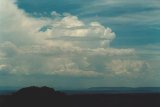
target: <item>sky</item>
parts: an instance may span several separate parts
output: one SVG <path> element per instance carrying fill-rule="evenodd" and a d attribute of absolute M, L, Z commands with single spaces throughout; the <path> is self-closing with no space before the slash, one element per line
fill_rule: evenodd
<path fill-rule="evenodd" d="M 160 0 L 78 0 L 4 0 L 0 0 L 0 87 L 21 87 L 34 85 L 37 86 L 47 86 L 64 89 L 74 89 L 94 87 L 159 87 L 160 77 L 160 35 Z"/>

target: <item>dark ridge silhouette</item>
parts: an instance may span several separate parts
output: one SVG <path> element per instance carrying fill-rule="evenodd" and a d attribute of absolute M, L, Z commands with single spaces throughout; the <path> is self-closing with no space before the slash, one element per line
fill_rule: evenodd
<path fill-rule="evenodd" d="M 64 100 L 66 96 L 64 93 L 57 91 L 54 90 L 54 89 L 47 87 L 39 87 L 31 86 L 33 87 L 29 87 L 21 89 L 18 91 L 14 93 L 10 96 L 7 97 L 2 105 L 2 107 L 53 107 L 58 105 L 59 107 L 63 107 L 63 105 L 64 105 L 66 101 Z M 61 103 L 62 102 L 64 103 Z"/>
<path fill-rule="evenodd" d="M 11 95 L 5 96 L 0 96 L 0 107 L 160 107 L 160 94 L 156 93 L 130 93 L 108 94 L 110 93 L 104 94 L 78 94 L 68 95 L 64 93 L 60 92 L 48 87 L 36 87 L 32 86 L 32 87 L 23 88 L 16 92 Z"/>
<path fill-rule="evenodd" d="M 56 93 L 54 89 L 44 86 L 45 87 L 40 87 L 30 86 L 32 87 L 23 88 L 18 91 L 15 93 L 13 94 L 17 96 L 19 95 L 22 96 L 22 95 L 25 96 L 46 96 L 55 95 Z"/>

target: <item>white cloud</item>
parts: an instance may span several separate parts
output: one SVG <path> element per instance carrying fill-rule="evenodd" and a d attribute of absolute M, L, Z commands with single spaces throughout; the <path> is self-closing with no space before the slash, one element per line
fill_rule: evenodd
<path fill-rule="evenodd" d="M 114 74 L 118 75 L 120 74 L 124 75 L 128 75 L 132 77 L 132 76 L 135 77 L 133 76 L 138 76 L 145 72 L 149 70 L 150 66 L 147 62 L 139 60 L 122 60 L 118 59 L 120 60 L 112 60 L 110 64 L 107 64 L 107 68 L 108 67 L 112 70 Z"/>
<path fill-rule="evenodd" d="M 93 67 L 96 60 L 99 55 L 104 58 L 100 63 L 104 64 L 106 63 L 110 63 L 109 57 L 111 59 L 115 56 L 119 57 L 131 56 L 135 55 L 135 49 L 121 49 L 111 48 L 110 44 L 115 37 L 115 33 L 108 27 L 103 26 L 98 22 L 94 22 L 86 23 L 82 21 L 76 16 L 74 16 L 68 13 L 65 13 L 62 15 L 54 11 L 50 14 L 56 18 L 42 18 L 44 17 L 38 19 L 30 16 L 22 10 L 17 7 L 12 0 L 0 0 L 0 52 L 1 50 L 0 57 L 0 65 L 0 69 L 8 73 L 13 74 L 27 74 L 25 75 L 34 74 L 59 75 L 86 76 L 102 76 L 104 72 L 99 72 L 98 67 Z M 140 68 L 145 64 L 142 62 L 119 61 L 115 60 L 117 61 L 112 61 L 110 66 L 114 74 L 121 74 L 125 72 L 129 69 L 133 69 L 133 72 L 142 70 Z"/>
<path fill-rule="evenodd" d="M 39 42 L 41 38 L 39 37 L 40 35 L 38 31 L 38 30 L 43 24 L 43 20 L 38 20 L 28 16 L 23 10 L 18 9 L 18 8 L 14 3 L 12 0 L 1 0 L 0 3 L 0 37 L 0 42 L 2 42 L 7 41 L 12 42 L 16 45 L 23 45 L 34 44 L 35 42 Z"/>
<path fill-rule="evenodd" d="M 88 41 L 89 39 L 94 40 L 99 39 L 93 44 L 97 46 L 97 47 L 101 46 L 105 46 L 104 47 L 110 44 L 110 43 L 115 37 L 115 33 L 109 28 L 107 27 L 106 29 L 104 26 L 97 22 L 92 22 L 88 24 L 85 24 L 83 21 L 79 20 L 77 16 L 74 16 L 68 13 L 65 13 L 65 15 L 60 15 L 64 17 L 56 19 L 55 20 L 51 19 L 47 19 L 49 20 L 44 28 L 41 28 L 45 31 L 43 33 L 46 35 L 48 35 L 48 37 L 53 39 L 53 40 L 58 38 L 59 40 L 63 39 L 64 40 L 68 38 L 69 40 L 73 40 L 73 42 L 72 42 L 73 44 L 75 39 L 78 45 L 82 45 L 82 43 L 80 43 L 76 40 L 88 40 L 86 41 L 87 42 L 83 41 L 83 44 L 85 44 L 85 47 L 91 47 L 88 45 L 92 44 Z M 72 38 L 70 37 L 74 37 L 74 39 Z"/>
<path fill-rule="evenodd" d="M 7 65 L 1 64 L 0 67 L 0 71 L 2 71 L 6 66 Z"/>
<path fill-rule="evenodd" d="M 52 17 L 60 17 L 61 15 L 55 11 L 52 11 L 51 13 Z"/>
<path fill-rule="evenodd" d="M 126 55 L 134 55 L 135 54 L 135 50 L 133 49 L 120 49 L 108 48 L 106 49 L 102 48 L 96 48 L 98 49 L 91 50 L 91 54 L 96 55 L 100 55 L 113 56 L 120 56 L 123 55 L 121 56 Z"/>
<path fill-rule="evenodd" d="M 53 74 L 62 75 L 77 76 L 85 76 L 89 77 L 92 76 L 90 77 L 95 76 L 100 76 L 101 74 L 97 72 L 93 71 L 85 70 L 80 69 L 79 66 L 81 64 L 73 62 L 71 59 L 63 58 L 55 58 L 50 60 L 52 60 L 51 62 L 53 63 L 48 63 L 47 66 L 48 64 L 47 69 L 48 67 L 51 71 L 45 73 L 48 74 Z M 88 63 L 86 61 L 82 60 L 85 65 L 83 66 L 87 66 Z"/>

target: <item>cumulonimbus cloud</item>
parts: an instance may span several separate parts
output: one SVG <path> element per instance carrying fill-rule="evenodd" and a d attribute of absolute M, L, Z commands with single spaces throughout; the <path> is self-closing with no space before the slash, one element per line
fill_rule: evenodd
<path fill-rule="evenodd" d="M 109 27 L 105 27 L 98 22 L 94 22 L 86 23 L 82 21 L 76 16 L 66 13 L 63 15 L 55 12 L 51 12 L 54 18 L 35 18 L 26 13 L 22 10 L 18 8 L 13 0 L 0 0 L 0 51 L 0 72 L 5 72 L 11 74 L 24 74 L 28 75 L 33 74 L 59 75 L 85 76 L 101 76 L 107 72 L 108 72 L 105 65 L 102 71 L 98 71 L 99 65 L 95 65 L 97 57 L 104 57 L 100 62 L 104 66 L 107 62 L 112 64 L 111 68 L 118 65 L 118 63 L 113 63 L 112 58 L 116 56 L 117 58 L 135 56 L 135 49 L 118 49 L 110 47 L 110 43 L 116 38 L 115 34 Z M 142 64 L 135 67 L 141 67 L 144 65 Z M 116 73 L 115 69 L 109 69 Z M 131 64 L 128 65 L 131 66 Z"/>

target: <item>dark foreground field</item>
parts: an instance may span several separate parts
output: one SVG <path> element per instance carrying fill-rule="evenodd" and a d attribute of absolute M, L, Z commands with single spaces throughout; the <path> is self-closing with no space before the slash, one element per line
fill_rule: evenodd
<path fill-rule="evenodd" d="M 34 87 L 29 87 L 20 90 L 12 95 L 0 96 L 0 107 L 160 107 L 160 94 L 152 93 L 139 93 L 121 94 L 123 93 L 117 94 L 79 94 L 68 95 L 64 93 L 56 91 L 54 89 L 46 87 L 40 87 L 42 88 Z"/>

